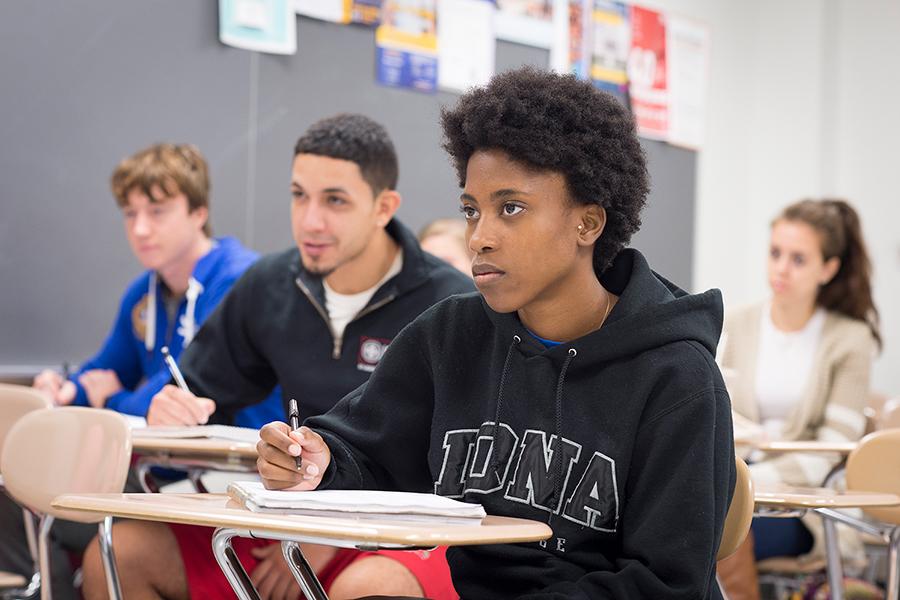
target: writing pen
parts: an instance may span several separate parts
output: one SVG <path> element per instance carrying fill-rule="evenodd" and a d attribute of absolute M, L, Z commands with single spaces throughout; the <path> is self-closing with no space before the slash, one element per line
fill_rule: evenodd
<path fill-rule="evenodd" d="M 295 399 L 291 398 L 289 402 L 289 424 L 293 432 L 300 428 L 300 422 L 298 404 Z M 298 454 L 295 458 L 296 467 L 299 471 L 302 467 L 302 458 Z"/>
<path fill-rule="evenodd" d="M 164 361 L 171 375 L 176 382 L 179 388 L 184 391 L 190 393 L 190 391 L 182 374 L 175 361 L 171 355 L 167 346 L 163 346 L 161 349 Z"/>

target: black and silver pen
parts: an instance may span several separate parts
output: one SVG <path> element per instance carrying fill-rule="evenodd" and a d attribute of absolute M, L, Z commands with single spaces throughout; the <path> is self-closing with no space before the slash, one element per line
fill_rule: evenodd
<path fill-rule="evenodd" d="M 289 402 L 289 425 L 292 431 L 295 431 L 300 428 L 300 421 L 298 405 L 295 399 L 291 398 Z M 296 467 L 298 471 L 302 469 L 302 459 L 300 455 L 295 457 Z"/>
<path fill-rule="evenodd" d="M 164 361 L 170 373 L 180 389 L 190 393 L 190 391 L 182 374 L 175 361 L 171 355 L 167 346 L 163 346 L 161 349 Z"/>

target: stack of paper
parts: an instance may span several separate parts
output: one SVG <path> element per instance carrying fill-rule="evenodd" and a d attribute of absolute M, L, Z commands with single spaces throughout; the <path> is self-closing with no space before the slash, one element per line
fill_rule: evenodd
<path fill-rule="evenodd" d="M 433 494 L 404 492 L 390 492 L 367 490 L 275 491 L 265 489 L 261 482 L 241 481 L 230 484 L 228 491 L 229 495 L 240 502 L 248 509 L 255 512 L 272 512 L 276 513 L 358 519 L 379 519 L 467 524 L 478 524 L 487 515 L 481 505 L 462 502 Z"/>
<path fill-rule="evenodd" d="M 242 442 L 256 444 L 259 439 L 259 430 L 255 429 L 222 425 L 204 425 L 202 426 L 183 427 L 173 426 L 154 426 L 132 429 L 132 438 L 164 438 L 168 439 L 203 438 Z"/>

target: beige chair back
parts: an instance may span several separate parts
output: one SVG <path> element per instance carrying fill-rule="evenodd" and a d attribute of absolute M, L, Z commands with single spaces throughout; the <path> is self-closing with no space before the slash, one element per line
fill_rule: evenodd
<path fill-rule="evenodd" d="M 126 419 L 113 411 L 81 407 L 64 407 L 34 411 L 19 419 L 8 432 L 0 460 L 0 467 L 8 493 L 20 503 L 37 512 L 71 520 L 86 522 L 100 522 L 103 518 L 55 509 L 51 505 L 52 500 L 64 493 L 122 493 L 131 459 L 131 435 Z"/>
<path fill-rule="evenodd" d="M 864 437 L 848 457 L 846 468 L 846 479 L 848 489 L 888 493 L 900 495 L 900 428 L 877 431 Z M 900 507 L 874 507 L 863 509 L 866 513 L 879 520 L 887 523 L 900 524 Z"/>
<path fill-rule="evenodd" d="M 10 428 L 22 417 L 29 412 L 52 407 L 52 401 L 44 393 L 29 387 L 18 385 L 0 383 L 0 456 L 2 456 L 3 443 Z"/>
<path fill-rule="evenodd" d="M 717 555 L 717 560 L 721 560 L 733 554 L 744 541 L 749 531 L 754 511 L 754 489 L 748 466 L 740 457 L 735 457 L 736 479 L 733 495 L 726 517 L 721 540 Z"/>

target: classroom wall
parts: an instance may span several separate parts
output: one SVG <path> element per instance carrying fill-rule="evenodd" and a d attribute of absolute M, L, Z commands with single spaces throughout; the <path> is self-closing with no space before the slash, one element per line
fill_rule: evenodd
<path fill-rule="evenodd" d="M 298 54 L 291 56 L 260 55 L 219 44 L 215 3 L 168 0 L 141 2 L 52 0 L 38 3 L 0 3 L 0 283 L 0 377 L 86 359 L 100 345 L 112 322 L 122 290 L 141 270 L 126 244 L 118 211 L 108 189 L 108 177 L 120 158 L 155 141 L 188 141 L 199 145 L 210 163 L 212 186 L 212 225 L 218 235 L 235 235 L 262 253 L 292 245 L 289 224 L 289 172 L 295 139 L 313 121 L 339 111 L 364 112 L 384 124 L 392 135 L 400 160 L 401 219 L 414 230 L 437 216 L 458 216 L 458 184 L 445 153 L 440 149 L 440 106 L 456 101 L 452 93 L 430 95 L 378 86 L 374 81 L 374 31 L 298 18 Z M 691 288 L 696 152 L 645 140 L 653 186 L 642 230 L 633 242 L 646 253 L 654 267 L 683 287 Z M 504 42 L 497 46 L 498 72 L 524 64 L 548 65 L 548 51 Z"/>
<path fill-rule="evenodd" d="M 876 270 L 875 297 L 882 316 L 885 351 L 874 365 L 873 388 L 900 396 L 900 307 L 896 301 L 900 288 L 900 204 L 896 200 L 900 175 L 894 164 L 900 135 L 900 117 L 895 107 L 900 87 L 900 4 L 893 0 L 810 0 L 745 2 L 706 0 L 666 0 L 651 5 L 706 21 L 713 33 L 706 145 L 698 158 L 696 220 L 694 247 L 695 289 L 721 288 L 728 306 L 757 301 L 769 295 L 764 272 L 769 222 L 783 206 L 801 197 L 831 194 L 846 197 L 859 209 Z"/>
<path fill-rule="evenodd" d="M 878 389 L 900 397 L 900 300 L 900 149 L 900 113 L 897 109 L 897 100 L 900 96 L 900 4 L 894 0 L 866 1 L 840 0 L 832 17 L 834 60 L 832 66 L 835 82 L 825 93 L 826 106 L 833 117 L 831 128 L 832 136 L 827 145 L 830 155 L 823 175 L 825 188 L 854 201 L 860 210 L 875 268 L 875 299 L 882 316 L 882 334 L 885 339 L 884 352 L 876 364 L 873 384 Z"/>

